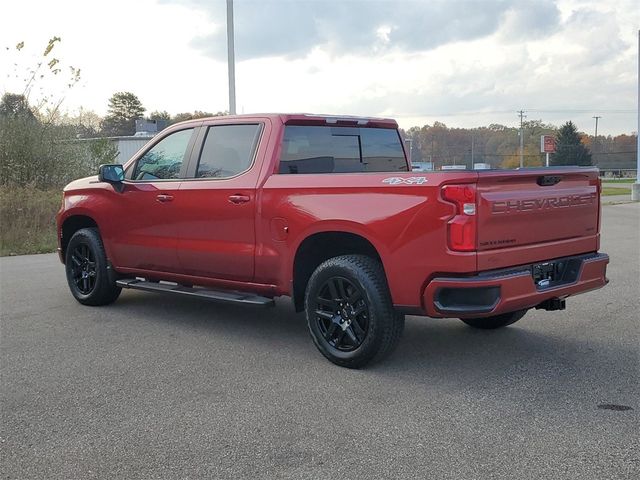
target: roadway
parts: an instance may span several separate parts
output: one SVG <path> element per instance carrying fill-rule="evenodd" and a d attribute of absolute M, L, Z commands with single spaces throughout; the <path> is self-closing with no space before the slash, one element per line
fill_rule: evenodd
<path fill-rule="evenodd" d="M 295 315 L 287 299 L 266 310 L 128 291 L 111 307 L 91 308 L 78 305 L 67 291 L 63 270 L 54 254 L 0 258 L 1 476 L 8 479 L 177 478 L 336 478 L 533 479 L 586 478 L 595 479 L 634 478 L 639 472 L 639 231 L 640 204 L 604 205 L 602 250 L 611 254 L 609 287 L 568 300 L 566 312 L 533 311 L 514 326 L 494 332 L 472 330 L 457 320 L 440 320 L 409 317 L 398 351 L 384 362 L 360 371 L 345 370 L 328 363 L 313 347 L 301 315 Z"/>

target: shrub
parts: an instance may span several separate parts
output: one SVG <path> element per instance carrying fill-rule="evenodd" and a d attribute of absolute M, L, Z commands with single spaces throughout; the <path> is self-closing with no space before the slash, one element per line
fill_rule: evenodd
<path fill-rule="evenodd" d="M 56 249 L 57 243 L 54 217 L 61 204 L 62 193 L 60 189 L 39 190 L 32 185 L 22 187 L 16 187 L 0 186 L 0 256 L 11 255 L 52 252 Z"/>

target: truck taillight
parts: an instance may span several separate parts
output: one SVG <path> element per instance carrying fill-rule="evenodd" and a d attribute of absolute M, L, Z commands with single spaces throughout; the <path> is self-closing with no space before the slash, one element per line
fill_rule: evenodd
<path fill-rule="evenodd" d="M 443 199 L 456 205 L 456 214 L 448 223 L 448 237 L 449 249 L 457 251 L 476 251 L 477 226 L 476 211 L 477 206 L 476 199 L 476 190 L 474 185 L 445 185 L 442 190 L 442 195 Z"/>

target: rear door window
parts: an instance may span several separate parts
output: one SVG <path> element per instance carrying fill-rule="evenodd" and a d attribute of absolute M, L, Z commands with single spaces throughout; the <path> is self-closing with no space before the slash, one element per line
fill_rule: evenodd
<path fill-rule="evenodd" d="M 374 172 L 386 172 L 409 171 L 398 132 L 394 129 L 318 126 L 286 126 L 283 141 L 279 173 L 284 174 Z"/>
<path fill-rule="evenodd" d="M 252 164 L 260 133 L 260 124 L 238 124 L 236 125 L 222 125 L 209 127 L 205 138 L 196 172 L 196 178 L 227 178 L 235 176 L 249 169 Z"/>

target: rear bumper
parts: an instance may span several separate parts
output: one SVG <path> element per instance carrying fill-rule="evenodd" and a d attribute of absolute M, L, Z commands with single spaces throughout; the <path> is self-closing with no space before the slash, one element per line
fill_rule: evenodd
<path fill-rule="evenodd" d="M 607 284 L 606 267 L 610 258 L 605 254 L 593 253 L 584 255 L 552 259 L 559 262 L 570 262 L 571 267 L 565 279 L 548 286 L 538 286 L 534 281 L 532 273 L 533 265 L 526 265 L 514 268 L 486 272 L 470 277 L 436 277 L 428 283 L 423 293 L 423 308 L 430 317 L 462 317 L 466 318 L 485 317 L 538 306 L 551 299 L 563 299 L 569 296 L 600 288 Z"/>

